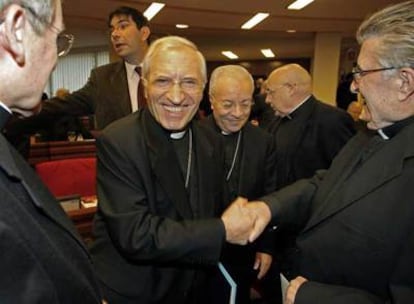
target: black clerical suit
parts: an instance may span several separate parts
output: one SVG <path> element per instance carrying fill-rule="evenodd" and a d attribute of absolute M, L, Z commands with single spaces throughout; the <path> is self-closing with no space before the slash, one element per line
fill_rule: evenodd
<path fill-rule="evenodd" d="M 344 111 L 326 104 L 310 96 L 301 106 L 285 117 L 278 117 L 268 126 L 267 130 L 275 136 L 277 149 L 277 175 L 278 189 L 302 178 L 309 178 L 319 169 L 325 169 L 329 167 L 333 159 L 344 145 L 355 133 L 351 116 Z"/>
<path fill-rule="evenodd" d="M 304 227 L 296 239 L 296 248 L 294 258 L 293 277 L 301 275 L 310 280 L 299 288 L 294 304 L 320 303 L 325 304 L 351 303 L 356 304 L 403 304 L 412 303 L 414 299 L 414 206 L 413 202 L 414 192 L 414 118 L 386 127 L 383 132 L 391 139 L 385 141 L 377 135 L 373 136 L 361 131 L 349 141 L 334 160 L 329 170 L 321 173 L 309 180 L 302 180 L 262 199 L 269 204 L 277 224 L 282 226 L 286 223 L 295 222 Z"/>
<path fill-rule="evenodd" d="M 317 169 L 328 169 L 333 159 L 350 138 L 354 135 L 354 123 L 352 117 L 344 111 L 324 103 L 310 96 L 307 100 L 291 113 L 288 116 L 275 118 L 273 122 L 268 126 L 268 130 L 275 136 L 277 155 L 277 166 L 276 170 L 277 178 L 277 190 L 302 178 L 309 178 L 313 176 Z M 273 265 L 281 268 L 277 271 L 283 272 L 290 279 L 290 267 L 291 263 L 290 258 L 294 249 L 294 236 L 300 227 L 293 224 L 288 226 L 279 227 L 275 233 L 276 237 L 276 259 L 279 263 Z"/>
<path fill-rule="evenodd" d="M 31 303 L 65 303 L 69 304 L 78 303 L 101 303 L 101 297 L 97 281 L 93 271 L 90 257 L 75 228 L 57 201 L 42 183 L 36 174 L 4 137 L 0 134 L 0 190 L 1 194 L 0 231 L 1 242 L 0 257 L 0 303 L 4 304 Z M 0 107 L 0 125 L 3 126 L 9 115 L 6 110 Z"/>
<path fill-rule="evenodd" d="M 226 201 L 230 203 L 238 196 L 242 196 L 250 200 L 254 200 L 263 195 L 274 191 L 276 187 L 276 172 L 275 170 L 276 160 L 274 140 L 272 136 L 265 131 L 247 122 L 238 133 L 223 135 L 220 129 L 215 122 L 213 114 L 201 122 L 221 135 L 225 148 L 225 169 L 227 193 L 229 196 Z M 223 253 L 222 262 L 238 285 L 236 303 L 249 303 L 250 288 L 257 274 L 253 269 L 256 252 L 261 252 L 273 255 L 274 248 L 274 238 L 273 231 L 267 230 L 255 243 L 246 246 L 242 246 L 227 244 Z"/>
<path fill-rule="evenodd" d="M 115 293 L 127 303 L 208 303 L 208 291 L 205 287 L 203 279 L 211 266 L 216 267 L 225 238 L 225 229 L 221 220 L 214 217 L 222 207 L 223 161 L 222 145 L 217 135 L 193 121 L 182 139 L 183 143 L 174 143 L 169 133 L 158 124 L 148 110 L 144 109 L 134 113 L 108 126 L 97 140 L 98 172 L 98 195 L 99 203 L 94 229 L 95 241 L 91 249 L 97 272 L 105 287 Z"/>

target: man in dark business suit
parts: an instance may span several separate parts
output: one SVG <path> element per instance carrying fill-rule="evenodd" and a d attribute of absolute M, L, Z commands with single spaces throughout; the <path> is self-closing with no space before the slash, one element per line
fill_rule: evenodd
<path fill-rule="evenodd" d="M 344 111 L 317 100 L 312 94 L 312 82 L 311 77 L 305 69 L 296 64 L 289 64 L 274 70 L 269 76 L 266 82 L 266 101 L 275 111 L 276 118 L 268 125 L 267 130 L 275 136 L 277 147 L 277 172 L 278 188 L 285 186 L 299 179 L 311 177 L 319 169 L 325 169 L 329 167 L 334 157 L 344 145 L 355 133 L 352 117 Z"/>
<path fill-rule="evenodd" d="M 142 13 L 131 7 L 121 7 L 110 13 L 108 23 L 112 45 L 116 53 L 122 60 L 95 68 L 91 72 L 88 82 L 80 89 L 63 98 L 52 98 L 42 104 L 42 109 L 37 115 L 23 121 L 16 122 L 10 132 L 13 137 L 20 136 L 20 133 L 29 132 L 33 133 L 42 128 L 50 128 L 51 124 L 63 116 L 69 115 L 74 116 L 95 115 L 96 128 L 100 130 L 113 121 L 123 117 L 138 109 L 137 92 L 140 76 L 135 72 L 135 68 L 140 65 L 148 47 L 148 39 L 150 35 L 150 31 L 146 17 Z"/>
<path fill-rule="evenodd" d="M 248 120 L 253 102 L 254 81 L 249 72 L 241 66 L 235 65 L 227 65 L 216 68 L 212 73 L 210 79 L 209 94 L 213 113 L 201 123 L 208 125 L 214 132 L 221 134 L 225 148 L 225 171 L 227 192 L 229 196 L 228 202 L 232 201 L 239 196 L 252 200 L 275 190 L 276 184 L 276 173 L 275 168 L 276 162 L 274 140 L 272 136 L 265 131 L 250 124 Z M 250 303 L 250 290 L 255 278 L 262 279 L 266 274 L 272 262 L 273 248 L 273 232 L 269 231 L 254 244 L 242 247 L 237 245 L 227 244 L 223 253 L 222 259 L 223 263 L 237 284 L 237 290 L 236 303 Z"/>
<path fill-rule="evenodd" d="M 0 278 L 0 303 L 12 304 L 19 303 L 101 303 L 101 297 L 97 280 L 93 272 L 89 254 L 72 224 L 56 200 L 29 166 L 6 140 L 3 135 L 0 135 L 0 192 L 2 197 L 0 201 L 0 269 L 2 274 Z M 68 51 L 71 45 L 68 41 L 69 36 L 61 34 L 64 29 L 61 4 L 61 0 L 38 0 L 6 1 L 0 2 L 0 123 L 1 129 L 14 111 L 22 115 L 28 115 L 38 106 L 43 89 L 52 70 L 56 63 L 57 53 Z M 60 42 L 67 42 L 56 47 L 58 36 Z"/>
<path fill-rule="evenodd" d="M 98 275 L 101 280 L 105 296 L 109 303 L 210 303 L 209 294 L 206 288 L 208 272 L 218 262 L 224 241 L 245 244 L 252 224 L 248 214 L 241 212 L 247 200 L 239 199 L 220 217 L 216 217 L 223 204 L 222 185 L 224 180 L 223 167 L 223 152 L 220 138 L 208 128 L 200 126 L 193 118 L 198 110 L 206 80 L 206 70 L 204 58 L 193 43 L 181 37 L 172 36 L 159 39 L 151 45 L 143 62 L 143 76 L 148 103 L 146 109 L 134 113 L 108 126 L 97 140 L 98 170 L 98 193 L 99 205 L 94 227 L 95 240 L 91 250 Z"/>
<path fill-rule="evenodd" d="M 287 303 L 301 304 L 310 303 L 404 304 L 414 302 L 414 206 L 413 202 L 414 156 L 414 1 L 407 1 L 384 9 L 374 14 L 362 23 L 357 32 L 357 39 L 361 45 L 352 85 L 353 90 L 362 94 L 365 101 L 361 118 L 366 121 L 371 132 L 360 132 L 346 144 L 327 171 L 319 173 L 310 180 L 302 180 L 271 195 L 261 198 L 260 202 L 247 204 L 266 224 L 271 214 L 279 227 L 289 222 L 298 222 L 303 228 L 296 240 L 296 249 L 294 257 L 294 275 L 287 289 Z"/>

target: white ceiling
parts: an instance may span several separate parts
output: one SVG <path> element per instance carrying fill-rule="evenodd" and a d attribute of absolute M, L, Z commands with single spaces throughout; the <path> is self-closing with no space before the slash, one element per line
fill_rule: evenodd
<path fill-rule="evenodd" d="M 241 60 L 264 59 L 260 52 L 260 48 L 272 48 L 278 58 L 312 57 L 313 51 L 314 37 L 317 32 L 327 33 L 336 32 L 341 34 L 344 48 L 355 44 L 353 37 L 358 26 L 365 16 L 387 5 L 404 1 L 382 0 L 316 0 L 302 11 L 289 11 L 285 8 L 294 0 L 157 0 L 167 5 L 151 22 L 151 28 L 155 36 L 162 36 L 166 34 L 174 34 L 184 36 L 196 43 L 208 60 L 227 60 L 221 53 L 222 50 L 231 50 L 239 55 Z M 110 12 L 119 6 L 131 6 L 143 11 L 150 5 L 150 1 L 122 0 L 65 0 L 64 5 L 64 15 L 67 31 L 75 34 L 76 40 L 74 48 L 108 45 L 107 26 L 107 17 Z M 269 12 L 270 16 L 252 30 L 241 30 L 240 26 L 257 12 Z M 178 23 L 190 24 L 190 29 L 179 30 L 174 27 Z M 298 32 L 291 34 L 285 32 L 289 29 L 294 29 Z"/>

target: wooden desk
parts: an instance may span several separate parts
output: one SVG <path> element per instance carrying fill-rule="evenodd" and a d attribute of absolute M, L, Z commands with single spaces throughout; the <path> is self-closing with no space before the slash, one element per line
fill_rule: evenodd
<path fill-rule="evenodd" d="M 78 231 L 85 243 L 89 243 L 92 239 L 92 235 L 93 219 L 97 209 L 97 207 L 91 207 L 89 208 L 83 208 L 76 210 L 68 211 L 66 212 L 69 217 L 73 222 Z"/>
<path fill-rule="evenodd" d="M 96 157 L 96 152 L 95 139 L 79 141 L 56 141 L 33 143 L 30 146 L 28 161 L 31 165 L 41 162 L 68 158 L 89 157 Z"/>

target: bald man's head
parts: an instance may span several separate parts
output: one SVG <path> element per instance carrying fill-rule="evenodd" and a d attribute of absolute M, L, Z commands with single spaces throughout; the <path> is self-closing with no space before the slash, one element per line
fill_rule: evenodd
<path fill-rule="evenodd" d="M 288 64 L 276 69 L 270 74 L 269 79 L 274 78 L 279 79 L 283 78 L 285 82 L 293 85 L 297 85 L 301 87 L 301 91 L 306 91 L 306 95 L 311 94 L 312 80 L 310 75 L 308 71 L 301 66 L 297 64 Z"/>
<path fill-rule="evenodd" d="M 312 94 L 312 80 L 310 74 L 304 68 L 297 64 L 288 64 L 274 70 L 269 76 L 266 82 L 267 92 L 266 102 L 269 103 L 278 115 L 284 116 L 288 114 L 299 104 L 306 98 Z"/>

